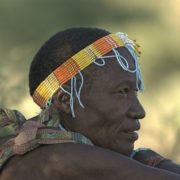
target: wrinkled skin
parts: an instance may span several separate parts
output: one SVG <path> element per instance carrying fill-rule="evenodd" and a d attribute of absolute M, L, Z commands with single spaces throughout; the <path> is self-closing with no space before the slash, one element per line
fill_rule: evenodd
<path fill-rule="evenodd" d="M 83 105 L 84 103 L 85 108 L 81 108 L 77 103 L 75 109 L 75 113 L 76 117 L 73 119 L 69 117 L 63 117 L 62 119 L 66 119 L 64 122 L 64 126 L 72 131 L 80 132 L 86 136 L 93 141 L 93 143 L 101 147 L 107 148 L 126 155 L 130 154 L 133 150 L 135 140 L 137 140 L 137 135 L 134 131 L 140 130 L 140 124 L 139 119 L 144 118 L 145 114 L 144 110 L 138 99 L 137 95 L 136 78 L 135 73 L 131 73 L 124 71 L 115 58 L 111 58 L 106 60 L 106 65 L 102 67 L 97 66 L 93 64 L 93 69 L 96 73 L 92 79 L 89 86 L 84 82 L 83 90 L 81 94 Z M 125 48 L 119 48 L 120 53 L 129 60 L 130 69 L 135 69 L 135 66 L 133 58 Z M 111 53 L 107 55 L 114 55 Z M 65 114 L 67 116 L 70 114 Z"/>
<path fill-rule="evenodd" d="M 91 139 L 96 146 L 91 147 L 87 145 L 67 143 L 65 144 L 49 145 L 40 147 L 22 156 L 15 156 L 6 164 L 1 174 L 0 180 L 12 180 L 31 179 L 35 180 L 58 179 L 70 180 L 79 179 L 87 180 L 91 179 L 98 180 L 116 180 L 121 179 L 132 180 L 130 179 L 138 180 L 145 176 L 147 180 L 158 180 L 162 179 L 169 180 L 175 180 L 180 178 L 178 174 L 171 173 L 172 168 L 166 169 L 169 171 L 165 171 L 157 168 L 153 168 L 143 165 L 148 154 L 140 156 L 136 155 L 136 161 L 127 157 L 133 150 L 135 140 L 137 140 L 137 135 L 133 132 L 140 129 L 140 124 L 139 119 L 142 119 L 146 115 L 137 97 L 136 78 L 135 74 L 133 74 L 123 71 L 115 59 L 110 59 L 104 67 L 97 67 L 93 64 L 94 68 L 102 68 L 102 70 L 97 70 L 94 74 L 94 78 L 90 85 L 86 87 L 86 83 L 84 84 L 81 96 L 82 101 L 85 107 L 84 109 L 80 107 L 76 100 L 75 105 L 75 110 L 76 118 L 72 119 L 70 110 L 69 109 L 69 97 L 60 91 L 55 94 L 53 100 L 55 107 L 59 110 L 63 125 L 68 130 L 79 132 Z M 134 69 L 134 62 L 128 51 L 121 47 L 120 51 L 128 61 L 131 68 Z M 67 89 L 70 88 L 66 84 Z"/>

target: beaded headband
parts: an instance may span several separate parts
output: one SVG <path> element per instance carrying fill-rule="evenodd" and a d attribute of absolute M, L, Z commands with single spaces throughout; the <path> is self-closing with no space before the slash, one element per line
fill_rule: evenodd
<path fill-rule="evenodd" d="M 65 62 L 58 67 L 50 74 L 48 76 L 44 81 L 42 81 L 35 91 L 33 95 L 33 100 L 42 108 L 44 108 L 52 97 L 55 92 L 64 84 L 75 76 L 76 74 L 84 69 L 94 62 L 95 62 L 96 59 L 101 58 L 106 54 L 112 50 L 114 50 L 119 47 L 126 47 L 135 58 L 140 55 L 139 46 L 135 41 L 128 38 L 127 34 L 119 32 L 117 33 L 108 35 L 99 39 L 85 48 L 81 50 L 70 58 Z"/>

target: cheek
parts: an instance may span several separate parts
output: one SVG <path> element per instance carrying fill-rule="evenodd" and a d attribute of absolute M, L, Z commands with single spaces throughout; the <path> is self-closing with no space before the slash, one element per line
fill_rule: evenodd
<path fill-rule="evenodd" d="M 115 117 L 120 118 L 120 116 L 122 116 L 126 115 L 126 113 L 128 110 L 130 106 L 130 104 L 128 98 L 126 98 L 118 96 L 113 96 L 113 95 L 111 96 L 106 98 L 106 102 L 107 102 L 105 106 L 107 114 L 111 114 Z"/>
<path fill-rule="evenodd" d="M 92 113 L 96 112 L 94 113 L 98 116 L 99 115 L 106 117 L 110 117 L 108 116 L 115 117 L 119 117 L 120 115 L 124 115 L 126 114 L 128 110 L 131 105 L 130 100 L 129 98 L 120 96 L 121 95 L 106 94 L 102 92 L 97 95 L 90 98 L 84 101 L 87 108 L 88 108 L 91 110 L 91 114 Z"/>

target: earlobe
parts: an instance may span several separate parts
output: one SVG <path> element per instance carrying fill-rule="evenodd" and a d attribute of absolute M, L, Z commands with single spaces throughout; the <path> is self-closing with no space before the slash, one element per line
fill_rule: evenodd
<path fill-rule="evenodd" d="M 61 111 L 66 113 L 70 113 L 70 102 L 69 104 L 70 100 L 70 96 L 62 91 L 60 88 L 54 95 L 53 98 L 53 103 L 55 107 Z"/>

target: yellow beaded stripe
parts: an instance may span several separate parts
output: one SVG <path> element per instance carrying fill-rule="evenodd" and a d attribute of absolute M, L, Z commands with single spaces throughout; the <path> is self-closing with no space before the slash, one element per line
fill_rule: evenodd
<path fill-rule="evenodd" d="M 64 63 L 62 64 L 57 68 L 38 86 L 33 95 L 33 98 L 36 103 L 42 108 L 46 105 L 48 101 L 53 95 L 60 87 L 62 85 L 68 81 L 77 74 L 77 73 L 85 68 L 95 61 L 96 59 L 101 57 L 109 52 L 114 48 L 125 46 L 124 42 L 122 41 L 118 35 L 114 34 L 109 35 L 99 39 L 92 44 L 83 49 L 74 55 L 70 58 Z M 137 55 L 138 53 L 139 55 L 138 47 L 137 43 L 134 46 Z"/>

